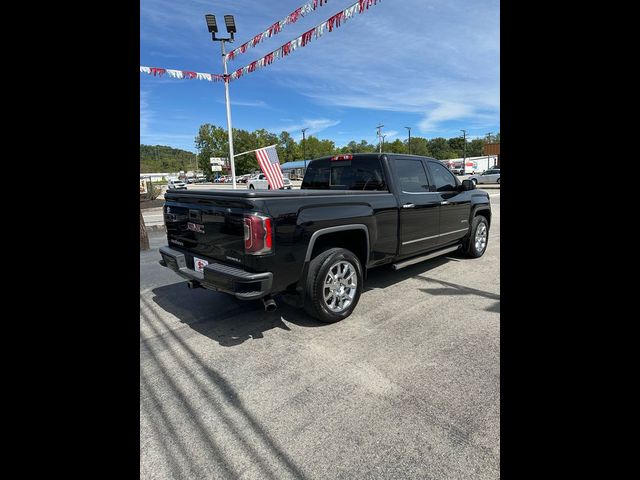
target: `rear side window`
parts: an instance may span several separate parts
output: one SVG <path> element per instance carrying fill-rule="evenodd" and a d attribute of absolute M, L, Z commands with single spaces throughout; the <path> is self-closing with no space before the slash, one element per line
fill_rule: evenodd
<path fill-rule="evenodd" d="M 425 170 L 422 161 L 417 159 L 398 159 L 394 161 L 396 174 L 401 190 L 407 192 L 425 192 L 429 191 L 429 184 Z"/>
<path fill-rule="evenodd" d="M 333 161 L 326 159 L 313 161 L 308 167 L 301 188 L 306 189 L 362 190 L 373 191 L 388 191 L 379 158 L 356 158 L 351 160 L 341 160 Z"/>
<path fill-rule="evenodd" d="M 456 189 L 457 183 L 456 179 L 452 173 L 448 171 L 445 167 L 439 164 L 428 162 L 428 167 L 434 182 L 437 191 L 451 191 Z"/>

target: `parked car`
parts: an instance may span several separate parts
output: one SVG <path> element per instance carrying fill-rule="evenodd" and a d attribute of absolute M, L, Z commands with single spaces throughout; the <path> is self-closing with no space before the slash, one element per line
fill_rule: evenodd
<path fill-rule="evenodd" d="M 282 294 L 282 299 L 304 309 L 320 321 L 331 323 L 347 318 L 355 309 L 361 294 L 368 269 L 389 264 L 396 270 L 442 255 L 460 251 L 470 258 L 481 257 L 486 251 L 491 220 L 491 211 L 488 192 L 476 190 L 473 181 L 461 181 L 437 160 L 425 157 L 370 153 L 318 158 L 309 162 L 300 190 L 278 191 L 220 190 L 173 192 L 165 194 L 164 216 L 168 245 L 160 248 L 161 264 L 187 279 L 189 288 L 205 288 L 229 294 L 241 300 L 261 299 L 267 312 L 277 309 L 275 294 Z"/>
<path fill-rule="evenodd" d="M 171 190 L 186 190 L 187 188 L 186 184 L 181 180 L 179 179 L 170 179 L 168 182 L 168 189 Z"/>
<path fill-rule="evenodd" d="M 487 170 L 479 175 L 472 175 L 467 178 L 475 184 L 486 184 L 495 183 L 500 184 L 500 169 L 496 168 Z"/>
<path fill-rule="evenodd" d="M 249 189 L 272 189 L 268 182 L 265 175 L 262 172 L 249 179 L 247 183 Z M 283 181 L 284 187 L 281 189 L 291 189 L 292 185 L 291 181 L 286 177 L 283 176 Z"/>

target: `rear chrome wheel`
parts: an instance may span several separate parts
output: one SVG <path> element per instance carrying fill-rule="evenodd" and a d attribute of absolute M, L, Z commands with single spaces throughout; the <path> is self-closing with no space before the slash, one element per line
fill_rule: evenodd
<path fill-rule="evenodd" d="M 357 291 L 358 281 L 355 267 L 348 261 L 343 260 L 333 264 L 328 271 L 324 281 L 323 292 L 323 296 L 326 307 L 331 311 L 336 313 L 340 313 L 349 308 L 355 297 Z"/>
<path fill-rule="evenodd" d="M 325 323 L 333 323 L 347 318 L 357 306 L 363 285 L 363 270 L 359 258 L 351 251 L 341 248 L 332 248 L 316 255 L 309 264 L 308 273 L 305 284 L 305 290 L 304 307 L 308 314 Z"/>

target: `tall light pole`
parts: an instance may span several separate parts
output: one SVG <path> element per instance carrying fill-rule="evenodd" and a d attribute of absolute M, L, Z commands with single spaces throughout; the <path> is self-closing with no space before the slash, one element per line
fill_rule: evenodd
<path fill-rule="evenodd" d="M 302 129 L 303 139 L 302 141 L 303 145 L 303 156 L 305 172 L 306 173 L 307 164 L 306 163 L 306 148 L 305 133 L 307 129 L 308 131 L 308 127 Z"/>
<path fill-rule="evenodd" d="M 382 152 L 381 137 L 381 128 L 385 126 L 383 125 L 379 125 L 375 128 L 377 128 L 377 135 L 379 139 L 379 150 L 380 154 Z"/>
<path fill-rule="evenodd" d="M 227 62 L 224 44 L 227 42 L 233 42 L 236 29 L 234 18 L 232 15 L 224 15 L 225 24 L 227 31 L 231 36 L 228 38 L 215 38 L 218 31 L 216 20 L 214 15 L 208 14 L 205 17 L 208 29 L 212 36 L 212 41 L 219 41 L 221 45 L 221 50 L 224 72 L 225 93 L 229 148 L 229 156 L 231 168 L 233 189 L 236 189 L 235 167 L 231 116 L 229 92 L 229 84 L 230 78 L 227 71 Z"/>
<path fill-rule="evenodd" d="M 408 129 L 408 144 L 409 154 L 411 154 L 411 127 L 407 127 L 405 126 L 404 128 Z"/>
<path fill-rule="evenodd" d="M 491 144 L 491 138 L 492 132 L 488 132 L 490 133 L 487 133 L 487 143 Z M 487 153 L 487 160 L 488 160 L 487 164 L 488 168 L 493 168 L 493 166 L 489 166 L 490 155 L 491 154 Z"/>
<path fill-rule="evenodd" d="M 381 135 L 381 139 L 382 139 L 380 152 L 382 152 L 382 151 L 384 144 L 384 140 L 387 135 Z"/>
<path fill-rule="evenodd" d="M 463 154 L 462 171 L 462 175 L 465 175 L 466 159 L 466 130 L 461 129 L 460 131 L 464 132 L 463 133 L 463 142 L 464 140 L 463 147 Z"/>

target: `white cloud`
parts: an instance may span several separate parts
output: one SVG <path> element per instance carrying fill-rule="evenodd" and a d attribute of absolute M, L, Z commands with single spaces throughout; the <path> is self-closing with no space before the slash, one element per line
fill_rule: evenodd
<path fill-rule="evenodd" d="M 469 105 L 445 102 L 443 102 L 424 116 L 423 120 L 419 122 L 418 127 L 422 133 L 434 132 L 441 123 L 446 121 L 467 118 L 473 116 L 474 112 L 473 107 Z"/>
<path fill-rule="evenodd" d="M 140 136 L 142 137 L 149 134 L 150 124 L 154 115 L 153 111 L 149 107 L 148 99 L 149 95 L 149 91 L 144 91 L 140 90 Z"/>
<path fill-rule="evenodd" d="M 261 100 L 237 100 L 231 99 L 231 107 L 240 106 L 250 107 L 265 108 L 269 108 L 269 105 L 265 102 Z M 226 101 L 219 98 L 216 102 L 226 105 Z"/>
<path fill-rule="evenodd" d="M 270 128 L 269 131 L 278 132 L 285 131 L 290 133 L 294 139 L 298 140 L 302 138 L 302 129 L 307 128 L 305 135 L 308 136 L 316 134 L 333 126 L 337 125 L 342 122 L 339 120 L 334 120 L 323 118 L 317 119 L 303 119 L 300 123 Z"/>
<path fill-rule="evenodd" d="M 499 124 L 499 1 L 493 0 L 480 2 L 469 0 L 430 0 L 432 9 L 425 8 L 424 0 L 407 0 L 403 2 L 383 2 L 348 21 L 338 29 L 312 41 L 309 45 L 265 69 L 274 81 L 325 106 L 351 107 L 375 110 L 418 113 L 425 115 L 418 128 L 424 133 L 439 131 L 448 120 L 463 120 L 483 126 Z"/>
<path fill-rule="evenodd" d="M 394 130 L 384 131 L 383 129 L 380 134 L 385 135 L 385 141 L 387 141 L 391 138 L 398 135 L 399 132 Z"/>

